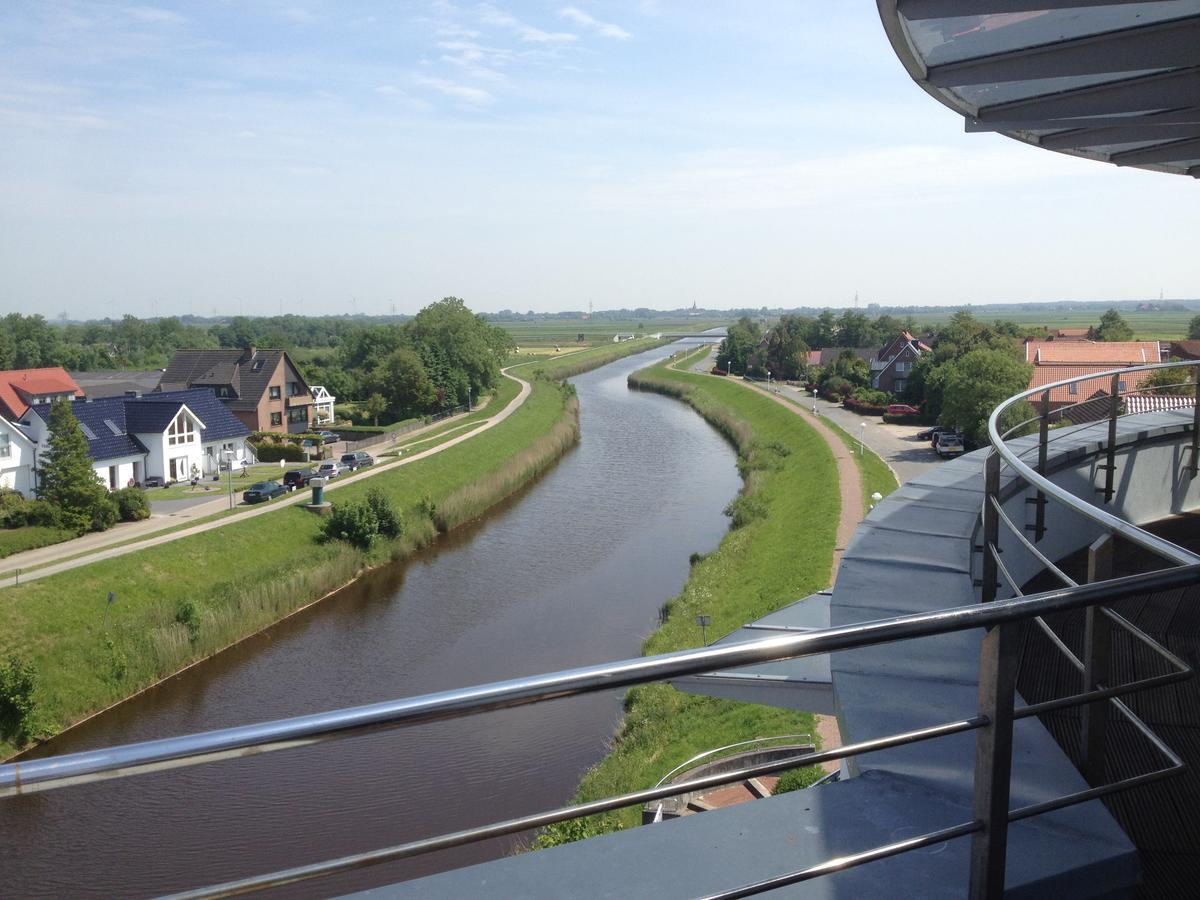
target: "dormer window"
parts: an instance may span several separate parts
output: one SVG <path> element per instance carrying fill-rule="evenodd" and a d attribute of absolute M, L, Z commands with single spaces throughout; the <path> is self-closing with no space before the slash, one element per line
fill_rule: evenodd
<path fill-rule="evenodd" d="M 168 444 L 172 446 L 192 442 L 195 438 L 195 432 L 193 421 L 185 413 L 180 412 L 171 423 L 168 430 Z"/>

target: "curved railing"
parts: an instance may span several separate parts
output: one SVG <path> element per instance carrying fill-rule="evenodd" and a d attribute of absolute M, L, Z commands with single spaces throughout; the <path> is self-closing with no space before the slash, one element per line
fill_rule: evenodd
<path fill-rule="evenodd" d="M 655 787 L 659 787 L 669 782 L 672 777 L 681 772 L 690 769 L 696 764 L 726 751 L 745 748 L 757 745 L 764 745 L 769 742 L 789 740 L 807 739 L 811 741 L 812 735 L 808 733 L 800 733 L 750 739 L 707 750 L 695 755 L 672 769 L 656 782 Z"/>
<path fill-rule="evenodd" d="M 1067 419 L 1069 411 L 1091 407 L 1090 413 L 1105 405 L 1107 415 L 1084 423 L 1073 423 L 1070 434 L 1076 429 L 1093 427 L 1100 421 L 1108 422 L 1108 436 L 1103 448 L 1105 455 L 1105 503 L 1112 498 L 1117 442 L 1117 421 L 1123 417 L 1123 401 L 1133 396 L 1178 397 L 1176 408 L 1193 408 L 1190 471 L 1195 478 L 1200 455 L 1200 365 L 1193 361 L 1125 367 L 1061 380 L 1016 394 L 997 406 L 988 419 L 988 432 L 992 447 L 985 462 L 986 495 L 984 506 L 984 599 L 994 599 L 994 574 L 1005 575 L 997 547 L 998 529 L 988 525 L 1002 523 L 1066 585 L 1076 584 L 1046 558 L 1000 508 L 999 485 L 1001 462 L 1037 491 L 1035 533 L 1039 541 L 1044 529 L 1044 504 L 1051 500 L 1100 525 L 1105 530 L 1146 549 L 1178 566 L 1200 563 L 1200 556 L 1153 534 L 1055 484 L 1047 476 L 1048 454 L 1054 422 Z M 1193 380 L 1129 389 L 1129 375 L 1149 370 L 1193 370 Z M 1088 383 L 1098 385 L 1107 381 L 1107 391 L 1051 410 L 1052 391 Z M 1037 402 L 1037 414 L 999 431 L 1006 413 L 1021 403 Z M 1019 453 L 1006 442 L 1010 436 L 1024 431 L 1037 422 L 1039 441 Z M 1181 387 L 1193 390 L 1190 403 L 1183 395 L 1152 393 Z M 1038 461 L 1033 467 L 1021 457 L 1036 450 Z"/>

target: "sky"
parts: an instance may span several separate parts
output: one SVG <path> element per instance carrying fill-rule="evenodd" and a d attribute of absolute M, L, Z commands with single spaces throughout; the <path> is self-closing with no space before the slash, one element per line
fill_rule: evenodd
<path fill-rule="evenodd" d="M 874 3 L 795 0 L 660 2 L 328 2 L 320 0 L 240 0 L 147 4 L 74 0 L 13 0 L 0 5 L 0 310 L 59 316 L 411 313 L 446 295 L 460 296 L 477 311 L 763 306 L 890 305 L 1200 297 L 1200 256 L 1195 245 L 1200 186 L 1194 179 L 1116 167 L 1048 152 L 994 134 L 964 134 L 962 119 L 913 84 L 888 44 Z"/>

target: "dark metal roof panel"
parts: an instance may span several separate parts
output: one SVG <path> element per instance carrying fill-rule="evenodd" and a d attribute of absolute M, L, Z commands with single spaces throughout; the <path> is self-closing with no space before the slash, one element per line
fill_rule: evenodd
<path fill-rule="evenodd" d="M 915 81 L 940 102 L 966 117 L 968 131 L 994 130 L 1021 141 L 1068 154 L 1171 173 L 1197 175 L 1196 111 L 1200 106 L 1200 0 L 960 0 L 876 0 L 883 23 L 895 51 Z"/>

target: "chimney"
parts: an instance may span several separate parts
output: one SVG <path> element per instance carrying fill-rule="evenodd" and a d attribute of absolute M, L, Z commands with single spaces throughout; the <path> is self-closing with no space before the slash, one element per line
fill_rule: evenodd
<path fill-rule="evenodd" d="M 244 349 L 242 354 L 239 359 L 239 363 L 243 363 L 248 362 L 254 358 L 257 351 L 255 346 L 249 346 Z"/>

